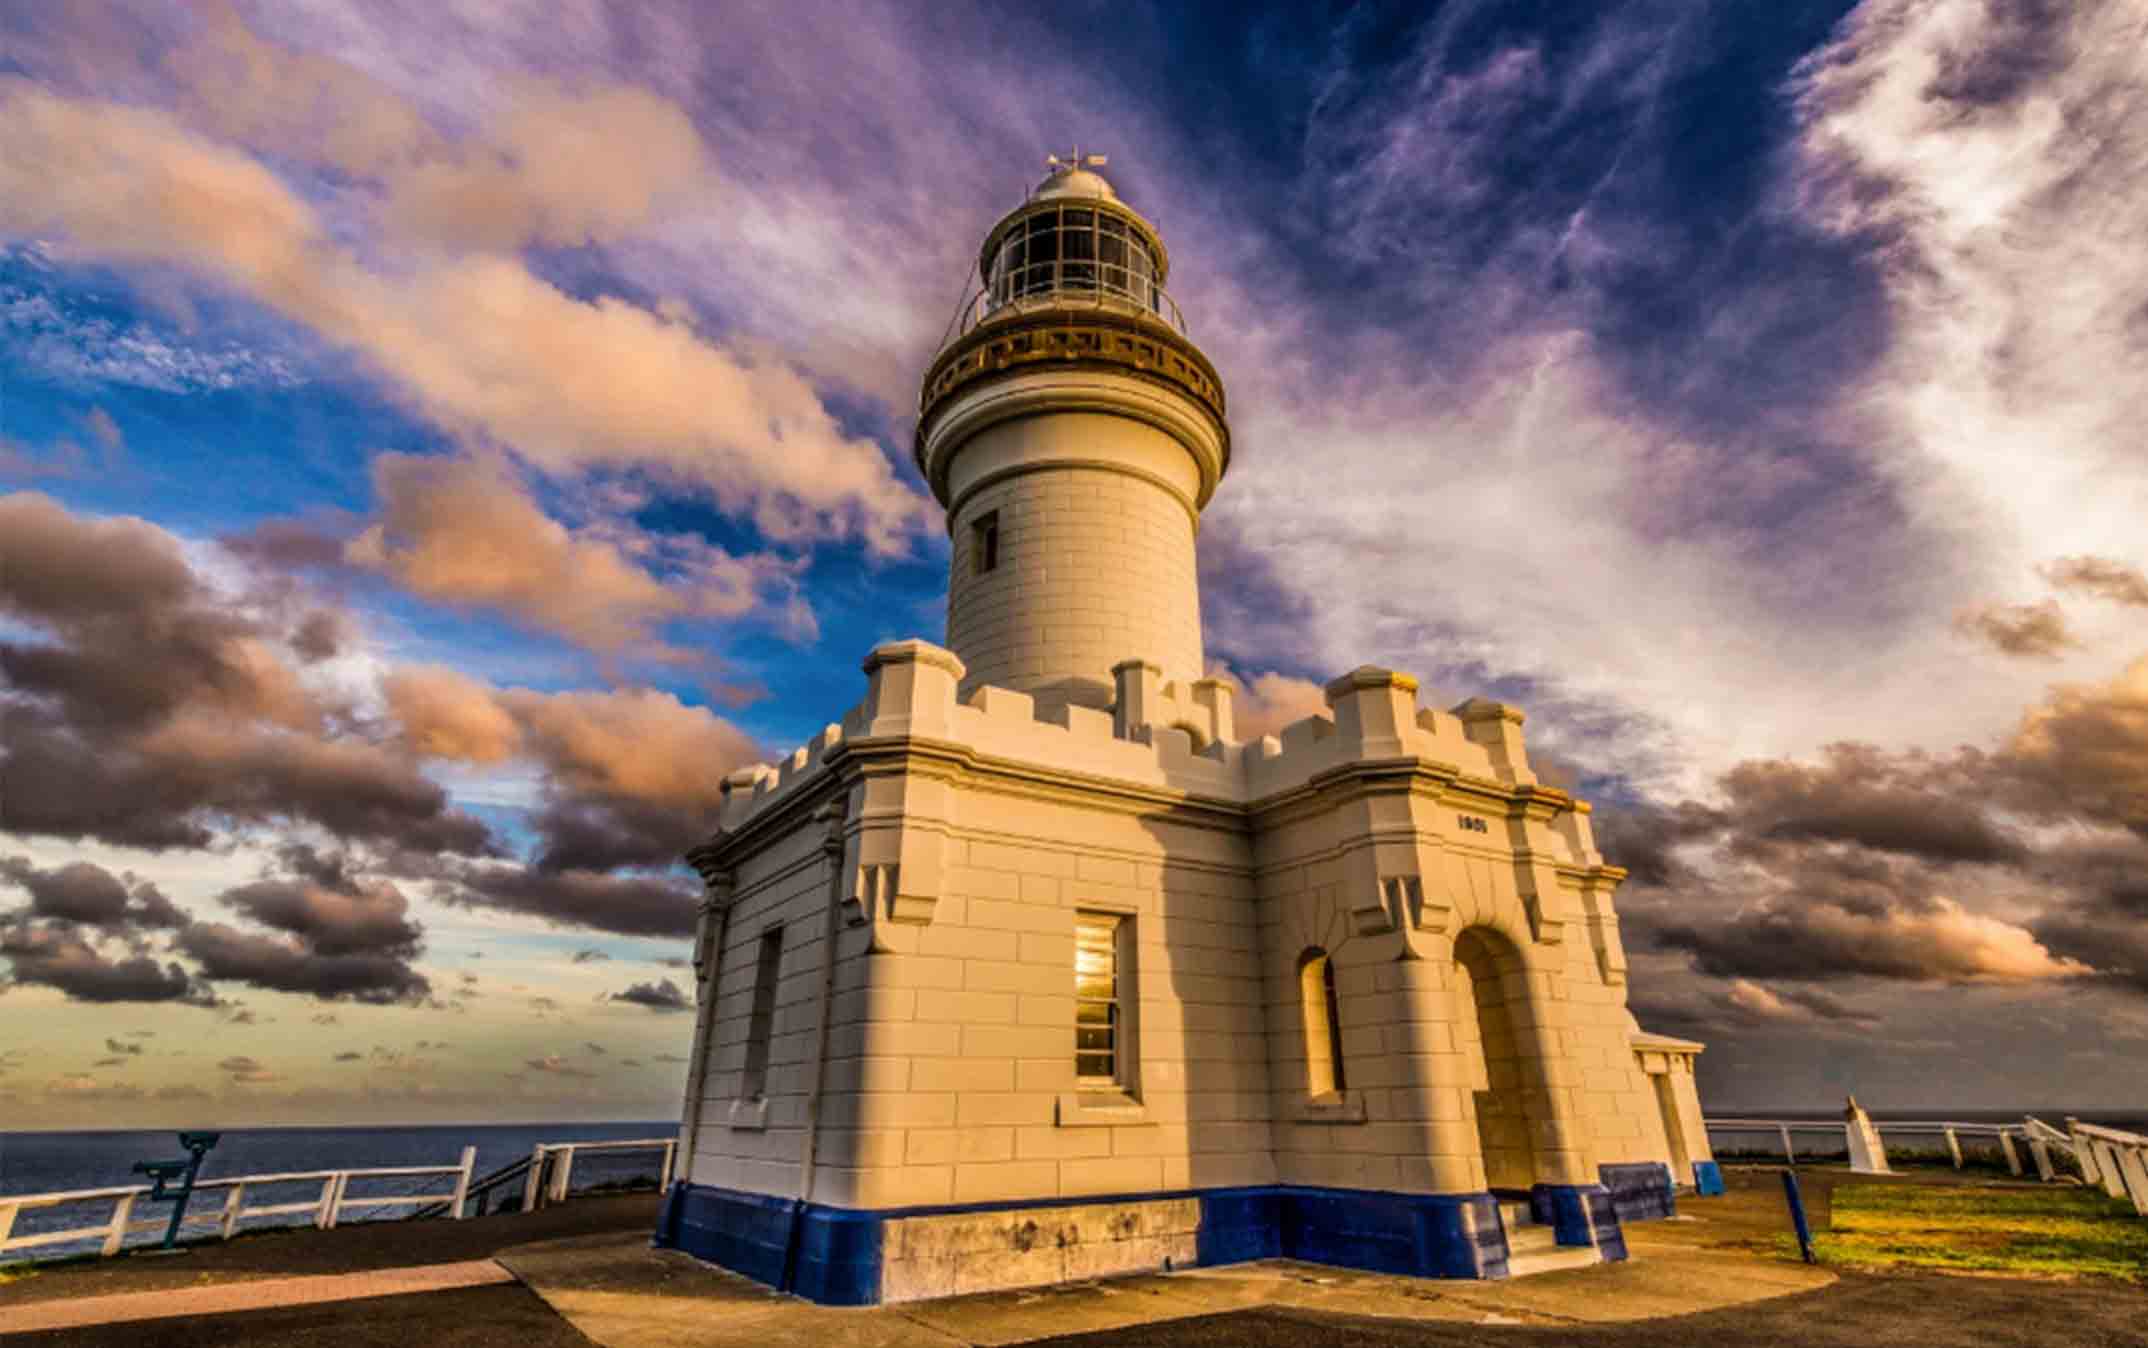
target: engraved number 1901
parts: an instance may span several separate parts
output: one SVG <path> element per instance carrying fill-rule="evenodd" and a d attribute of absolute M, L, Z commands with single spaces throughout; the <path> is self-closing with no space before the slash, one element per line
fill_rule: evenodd
<path fill-rule="evenodd" d="M 1489 826 L 1487 821 L 1480 817 L 1465 815 L 1458 815 L 1458 824 L 1463 830 L 1484 833 L 1489 833 Z"/>

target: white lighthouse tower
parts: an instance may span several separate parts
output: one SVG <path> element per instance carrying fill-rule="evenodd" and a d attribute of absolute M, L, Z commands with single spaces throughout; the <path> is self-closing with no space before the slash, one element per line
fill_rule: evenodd
<path fill-rule="evenodd" d="M 952 549 L 946 644 L 967 667 L 964 689 L 988 684 L 1029 693 L 1040 703 L 1110 708 L 1116 699 L 1115 666 L 1131 658 L 1152 664 L 1164 682 L 1194 685 L 1204 672 L 1195 555 L 1199 516 L 1229 466 L 1223 385 L 1164 290 L 1171 262 L 1161 236 L 1097 171 L 1104 159 L 1077 154 L 1053 161 L 1054 171 L 986 236 L 979 258 L 980 291 L 925 376 L 916 446 L 917 465 L 948 513 Z"/>
<path fill-rule="evenodd" d="M 1667 1214 L 1681 1186 L 1717 1184 L 1692 1070 L 1701 1044 L 1644 1033 L 1631 1018 L 1614 895 L 1625 873 L 1596 852 L 1587 803 L 1537 780 L 1516 709 L 1478 697 L 1448 709 L 1420 706 L 1413 676 L 1365 665 L 1326 684 L 1327 709 L 1262 738 L 1235 734 L 1229 686 L 1205 677 L 1194 540 L 1231 459 L 1223 386 L 1163 289 L 1171 262 L 1156 230 L 1079 154 L 1064 159 L 983 241 L 976 294 L 924 376 L 915 454 L 953 534 L 946 643 L 884 642 L 864 658 L 864 698 L 779 762 L 732 772 L 712 837 L 688 856 L 708 886 L 695 962 L 699 1005 L 676 1184 L 657 1240 L 822 1302 L 896 1301 L 1275 1255 L 1427 1276 L 1487 1278 L 1625 1257 L 1621 1223 Z"/>

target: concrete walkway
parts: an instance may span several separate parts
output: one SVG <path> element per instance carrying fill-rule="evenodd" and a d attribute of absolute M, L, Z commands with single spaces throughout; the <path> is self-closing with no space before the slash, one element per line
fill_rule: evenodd
<path fill-rule="evenodd" d="M 0 1335 L 123 1324 L 138 1321 L 223 1314 L 492 1285 L 515 1281 L 512 1273 L 490 1258 L 449 1263 L 314 1276 L 240 1280 L 202 1286 L 30 1302 L 0 1308 Z"/>

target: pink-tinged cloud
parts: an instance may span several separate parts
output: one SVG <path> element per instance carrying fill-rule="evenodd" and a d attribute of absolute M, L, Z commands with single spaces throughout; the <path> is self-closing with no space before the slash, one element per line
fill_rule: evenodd
<path fill-rule="evenodd" d="M 779 539 L 857 535 L 879 552 L 902 552 L 930 513 L 922 497 L 901 482 L 877 445 L 844 433 L 805 378 L 778 362 L 742 358 L 704 339 L 677 308 L 660 314 L 611 297 L 577 300 L 541 280 L 516 258 L 481 253 L 399 259 L 400 270 L 375 269 L 333 238 L 314 211 L 259 160 L 200 136 L 158 110 L 57 96 L 21 80 L 0 81 L 0 232 L 58 238 L 75 254 L 112 261 L 179 266 L 213 279 L 362 354 L 426 415 L 470 443 L 504 445 L 547 472 L 572 475 L 594 467 L 640 467 L 695 489 Z M 609 153 L 632 160 L 638 147 L 615 143 Z"/>
<path fill-rule="evenodd" d="M 379 519 L 346 544 L 344 561 L 386 575 L 411 592 L 436 602 L 498 610 L 526 627 L 552 632 L 601 653 L 676 660 L 696 658 L 658 639 L 656 629 L 673 619 L 735 620 L 764 607 L 785 626 L 797 626 L 790 566 L 770 558 L 737 558 L 691 535 L 656 536 L 620 523 L 602 523 L 571 530 L 546 514 L 504 464 L 473 459 L 423 457 L 390 453 L 375 458 L 373 472 Z"/>

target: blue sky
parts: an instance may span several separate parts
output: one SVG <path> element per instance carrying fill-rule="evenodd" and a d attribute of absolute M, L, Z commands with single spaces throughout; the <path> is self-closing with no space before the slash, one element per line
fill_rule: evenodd
<path fill-rule="evenodd" d="M 2148 813 L 2148 478 L 2135 429 L 2148 406 L 2146 5 L 1877 0 L 1861 5 L 956 6 L 240 4 L 23 7 L 0 18 L 0 542 L 1 1019 L 30 1029 L 0 1068 L 0 1127 L 112 1120 L 652 1116 L 677 1102 L 691 882 L 669 859 L 704 827 L 723 770 L 790 749 L 854 702 L 875 641 L 942 632 L 945 532 L 909 458 L 916 389 L 991 223 L 1068 147 L 1107 151 L 1114 183 L 1170 243 L 1174 292 L 1230 389 L 1235 459 L 1201 531 L 1205 639 L 1257 725 L 1310 713 L 1325 677 L 1367 661 L 1412 671 L 1447 701 L 1485 692 L 1525 706 L 1533 742 L 1596 804 L 1607 852 L 1634 871 L 1620 899 L 1643 1020 L 1710 1040 L 1703 1089 L 1726 1107 L 1818 1103 L 1842 1088 L 1907 1105 L 2120 1104 L 2148 1092 Z"/>

